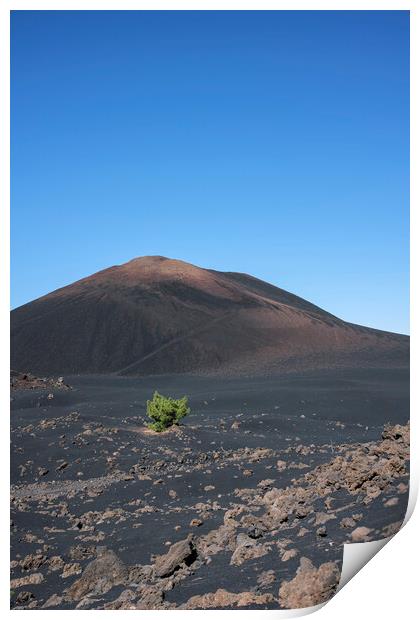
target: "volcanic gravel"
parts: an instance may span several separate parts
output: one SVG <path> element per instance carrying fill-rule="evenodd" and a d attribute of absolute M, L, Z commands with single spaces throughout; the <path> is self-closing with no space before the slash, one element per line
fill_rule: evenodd
<path fill-rule="evenodd" d="M 71 389 L 49 388 L 11 391 L 11 607 L 22 609 L 270 609 L 309 606 L 332 597 L 339 581 L 344 543 L 381 539 L 397 532 L 406 514 L 409 474 L 408 372 L 401 370 L 357 369 L 285 376 L 275 379 L 216 379 L 182 376 L 131 378 L 111 376 L 64 377 Z M 188 394 L 192 412 L 181 426 L 157 435 L 145 430 L 145 403 L 155 389 L 175 397 Z"/>

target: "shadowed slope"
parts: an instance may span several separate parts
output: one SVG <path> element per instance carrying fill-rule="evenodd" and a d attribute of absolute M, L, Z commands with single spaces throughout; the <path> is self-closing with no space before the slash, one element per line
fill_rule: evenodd
<path fill-rule="evenodd" d="M 408 353 L 408 337 L 348 324 L 297 296 L 245 274 L 220 272 L 199 268 L 184 262 L 157 256 L 140 258 L 99 272 L 18 308 L 11 312 L 12 368 L 39 373 L 96 373 L 149 374 L 190 372 L 236 374 L 254 374 L 273 373 L 281 370 L 368 364 L 394 365 L 406 363 Z"/>

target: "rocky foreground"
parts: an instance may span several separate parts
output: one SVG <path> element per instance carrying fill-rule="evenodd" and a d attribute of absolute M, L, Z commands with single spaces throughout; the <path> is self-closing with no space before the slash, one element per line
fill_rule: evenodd
<path fill-rule="evenodd" d="M 54 378 L 50 377 L 46 377 L 40 378 L 30 373 L 23 373 L 11 370 L 10 375 L 10 390 L 27 390 L 50 389 L 70 389 L 70 386 L 65 383 L 63 377 Z"/>
<path fill-rule="evenodd" d="M 12 427 L 12 460 L 17 470 L 11 493 L 12 518 L 11 607 L 18 609 L 250 609 L 301 608 L 324 602 L 334 595 L 340 578 L 343 543 L 381 539 L 397 532 L 404 517 L 408 497 L 409 425 L 386 425 L 374 441 L 310 443 L 292 435 L 281 442 L 273 433 L 250 432 L 243 417 L 235 415 L 200 425 L 187 425 L 158 436 L 143 429 L 135 415 L 109 424 L 75 410 L 55 416 L 50 409 L 47 418 L 34 413 L 29 424 L 18 420 Z M 339 431 L 346 426 L 342 422 L 326 423 Z M 254 416 L 259 429 L 264 428 L 264 417 Z"/>

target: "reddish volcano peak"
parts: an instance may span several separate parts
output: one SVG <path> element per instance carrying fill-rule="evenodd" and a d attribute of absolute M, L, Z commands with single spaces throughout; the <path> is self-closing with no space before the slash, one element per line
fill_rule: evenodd
<path fill-rule="evenodd" d="M 409 339 L 349 324 L 297 296 L 246 274 L 215 271 L 161 256 L 144 256 L 101 271 L 14 310 L 11 316 L 12 368 L 44 374 L 119 372 L 125 374 L 201 373 L 231 375 L 273 373 L 293 369 L 354 365 L 361 366 L 365 363 L 405 363 Z"/>

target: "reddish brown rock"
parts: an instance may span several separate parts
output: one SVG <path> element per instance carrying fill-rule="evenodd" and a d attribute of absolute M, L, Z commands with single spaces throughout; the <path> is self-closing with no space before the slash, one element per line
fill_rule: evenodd
<path fill-rule="evenodd" d="M 40 573 L 33 573 L 23 577 L 12 579 L 10 582 L 10 588 L 13 589 L 28 585 L 41 584 L 44 580 L 44 576 Z"/>
<path fill-rule="evenodd" d="M 89 594 L 97 595 L 106 593 L 115 585 L 123 584 L 126 578 L 128 573 L 127 569 L 114 552 L 103 547 L 99 547 L 97 558 L 88 564 L 84 570 L 81 577 L 73 583 L 71 587 L 67 590 L 66 595 L 70 600 L 79 600 Z"/>
<path fill-rule="evenodd" d="M 167 554 L 158 557 L 155 562 L 154 572 L 157 577 L 166 577 L 172 574 L 183 565 L 189 565 L 194 562 L 197 556 L 197 551 L 192 541 L 191 537 L 180 541 L 171 546 Z"/>
<path fill-rule="evenodd" d="M 270 594 L 257 594 L 249 591 L 238 593 L 233 593 L 223 589 L 219 589 L 215 592 L 191 597 L 185 604 L 180 607 L 183 609 L 207 609 L 233 607 L 247 607 L 251 605 L 265 605 L 274 602 L 274 597 Z"/>
<path fill-rule="evenodd" d="M 366 542 L 370 540 L 369 534 L 373 531 L 372 530 L 371 528 L 364 527 L 362 526 L 357 528 L 351 532 L 351 538 L 352 542 L 358 543 L 362 542 Z"/>
<path fill-rule="evenodd" d="M 334 594 L 338 585 L 340 576 L 340 572 L 336 564 L 332 562 L 324 563 L 317 569 L 308 558 L 301 558 L 301 562 L 295 576 L 292 580 L 283 582 L 280 587 L 279 592 L 279 600 L 282 607 L 289 609 L 303 608 L 313 606 L 328 601 Z"/>

